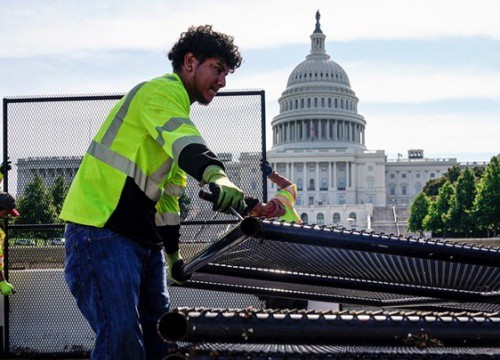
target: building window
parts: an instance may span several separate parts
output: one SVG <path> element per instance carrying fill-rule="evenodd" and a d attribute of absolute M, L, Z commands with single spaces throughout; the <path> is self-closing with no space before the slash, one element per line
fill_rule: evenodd
<path fill-rule="evenodd" d="M 389 194 L 392 195 L 396 195 L 396 185 L 392 183 L 390 184 L 389 185 Z"/>
<path fill-rule="evenodd" d="M 374 196 L 372 195 L 368 195 L 368 202 L 369 204 L 373 204 L 374 202 Z"/>
<path fill-rule="evenodd" d="M 296 169 L 297 172 L 303 172 L 303 167 L 302 166 L 298 166 Z"/>
<path fill-rule="evenodd" d="M 326 178 L 322 178 L 321 182 L 321 186 L 320 190 L 327 190 L 327 180 Z"/>
<path fill-rule="evenodd" d="M 340 224 L 341 220 L 340 214 L 339 213 L 335 213 L 333 214 L 332 223 L 336 226 Z"/>
<path fill-rule="evenodd" d="M 340 172 L 346 171 L 345 170 L 345 166 L 344 164 L 339 164 L 338 169 Z"/>
<path fill-rule="evenodd" d="M 316 165 L 310 165 L 309 168 L 309 172 L 314 172 L 316 167 L 314 166 Z"/>
<path fill-rule="evenodd" d="M 395 174 L 393 173 L 391 173 L 390 176 L 391 179 L 394 179 L 395 178 Z"/>
<path fill-rule="evenodd" d="M 420 178 L 421 176 L 420 172 L 419 174 L 418 172 L 416 175 L 417 178 Z"/>
<path fill-rule="evenodd" d="M 374 169 L 373 165 L 369 165 L 368 167 L 368 171 L 373 171 Z"/>
<path fill-rule="evenodd" d="M 432 178 L 434 178 L 435 177 L 435 173 L 431 173 L 430 176 Z"/>
<path fill-rule="evenodd" d="M 315 184 L 314 179 L 310 179 L 309 182 L 308 190 L 315 190 Z"/>
<path fill-rule="evenodd" d="M 309 196 L 308 201 L 308 205 L 314 205 L 314 196 Z"/>
<path fill-rule="evenodd" d="M 322 213 L 318 213 L 317 216 L 317 225 L 324 225 L 324 214 Z"/>
<path fill-rule="evenodd" d="M 302 191 L 303 189 L 303 183 L 302 178 L 298 178 L 297 181 L 297 189 L 298 191 Z"/>
<path fill-rule="evenodd" d="M 343 205 L 347 202 L 346 201 L 345 195 L 339 195 L 338 200 L 339 198 L 339 205 Z"/>
<path fill-rule="evenodd" d="M 306 213 L 302 213 L 301 215 L 301 219 L 304 224 L 308 224 L 308 215 Z"/>
<path fill-rule="evenodd" d="M 300 196 L 298 196 L 296 200 L 296 205 L 301 206 L 302 204 L 302 197 Z"/>
<path fill-rule="evenodd" d="M 345 190 L 345 178 L 341 177 L 338 180 L 338 189 L 341 190 Z"/>
<path fill-rule="evenodd" d="M 349 225 L 353 226 L 356 225 L 357 217 L 356 213 L 352 212 L 351 212 L 348 219 Z"/>
<path fill-rule="evenodd" d="M 402 195 L 407 195 L 407 186 L 406 184 L 403 184 L 401 185 Z"/>
<path fill-rule="evenodd" d="M 407 176 L 406 172 L 405 174 L 404 172 L 401 176 L 403 177 L 401 178 L 406 178 Z"/>
<path fill-rule="evenodd" d="M 328 197 L 326 196 L 322 196 L 322 205 L 328 205 Z"/>
<path fill-rule="evenodd" d="M 327 172 L 327 167 L 326 166 L 322 166 L 321 169 L 322 172 Z"/>

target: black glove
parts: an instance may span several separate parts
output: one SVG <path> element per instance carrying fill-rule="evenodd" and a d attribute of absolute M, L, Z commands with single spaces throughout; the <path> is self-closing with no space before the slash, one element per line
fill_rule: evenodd
<path fill-rule="evenodd" d="M 178 284 L 183 284 L 191 278 L 191 274 L 185 274 L 183 270 L 184 262 L 178 251 L 177 253 L 171 254 L 167 254 L 168 274 L 168 278 L 174 282 Z"/>
<path fill-rule="evenodd" d="M 1 164 L 0 167 L 0 173 L 3 174 L 5 170 L 6 171 L 12 170 L 11 169 L 11 162 L 7 157 L 7 161 Z"/>
<path fill-rule="evenodd" d="M 262 158 L 260 162 L 260 167 L 262 171 L 266 177 L 272 174 L 273 170 L 272 166 L 266 161 L 264 162 Z"/>

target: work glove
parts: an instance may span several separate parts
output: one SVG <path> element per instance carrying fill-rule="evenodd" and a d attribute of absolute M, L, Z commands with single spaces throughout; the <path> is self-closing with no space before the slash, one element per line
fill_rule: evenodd
<path fill-rule="evenodd" d="M 15 291 L 13 285 L 4 280 L 0 282 L 0 291 L 2 295 L 8 296 L 12 295 Z"/>
<path fill-rule="evenodd" d="M 177 284 L 183 284 L 191 278 L 191 274 L 184 274 L 183 269 L 184 262 L 178 250 L 176 253 L 166 255 L 167 259 L 168 269 L 168 278 Z"/>
<path fill-rule="evenodd" d="M 0 167 L 0 173 L 2 173 L 3 174 L 5 170 L 8 171 L 12 170 L 11 169 L 11 162 L 7 157 L 7 161 L 1 164 Z"/>
<path fill-rule="evenodd" d="M 266 160 L 265 162 L 261 159 L 260 163 L 260 167 L 265 176 L 267 177 L 272 174 L 273 170 L 272 166 Z"/>
<path fill-rule="evenodd" d="M 226 213 L 230 213 L 229 206 L 232 206 L 239 214 L 243 213 L 245 207 L 244 198 L 244 194 L 241 189 L 231 182 L 221 167 L 214 165 L 210 165 L 204 170 L 203 177 L 204 182 L 209 184 L 209 188 L 216 200 L 213 204 L 213 210 Z"/>

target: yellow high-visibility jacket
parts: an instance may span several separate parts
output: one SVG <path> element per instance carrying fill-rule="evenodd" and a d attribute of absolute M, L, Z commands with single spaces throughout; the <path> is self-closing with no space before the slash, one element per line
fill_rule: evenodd
<path fill-rule="evenodd" d="M 213 164 L 223 167 L 222 163 L 207 147 L 199 131 L 189 117 L 191 103 L 186 90 L 177 74 L 167 74 L 136 86 L 114 106 L 91 143 L 68 192 L 60 216 L 65 221 L 97 227 L 108 227 L 147 244 L 159 244 L 162 240 L 156 227 L 166 225 L 176 225 L 180 223 L 178 199 L 183 193 L 186 186 L 186 172 L 201 182 L 204 168 Z"/>

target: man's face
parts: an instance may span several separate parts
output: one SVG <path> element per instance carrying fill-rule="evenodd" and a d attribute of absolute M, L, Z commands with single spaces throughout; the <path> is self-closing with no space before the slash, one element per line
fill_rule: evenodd
<path fill-rule="evenodd" d="M 229 73 L 229 69 L 225 63 L 218 59 L 214 58 L 209 58 L 202 63 L 197 65 L 194 71 L 194 75 L 193 79 L 194 83 L 194 100 L 204 105 L 208 105 L 213 99 L 218 90 L 226 86 L 226 77 Z"/>

